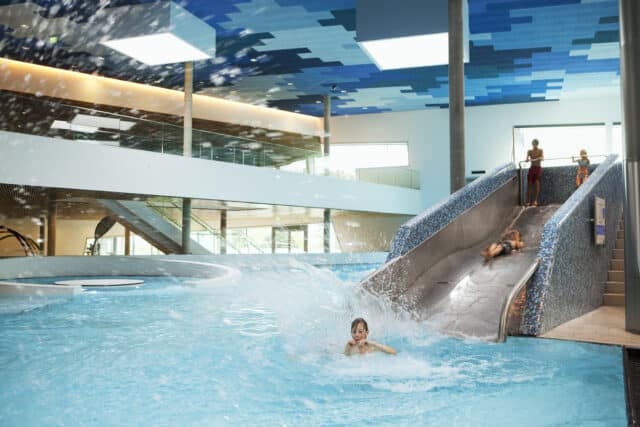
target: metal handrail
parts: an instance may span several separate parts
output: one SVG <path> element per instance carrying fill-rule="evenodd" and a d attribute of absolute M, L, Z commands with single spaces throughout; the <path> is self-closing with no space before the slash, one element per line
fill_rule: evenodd
<path fill-rule="evenodd" d="M 518 167 L 519 189 L 519 197 L 520 205 L 524 205 L 524 190 L 523 169 L 522 165 L 527 163 L 531 163 L 531 160 L 523 160 L 518 162 Z M 579 156 L 573 156 L 569 157 L 545 158 L 540 161 L 566 160 L 572 160 Z M 589 158 L 605 158 L 605 159 L 609 156 L 605 154 L 596 154 L 594 155 L 589 155 Z"/>
<path fill-rule="evenodd" d="M 19 94 L 11 93 L 9 96 L 13 98 L 18 98 L 26 100 L 30 102 L 37 102 L 53 104 L 76 111 L 86 112 L 94 117 L 96 113 L 109 117 L 110 116 L 123 120 L 143 122 L 162 128 L 172 128 L 178 131 L 184 130 L 183 126 L 149 119 L 140 117 L 130 116 L 124 114 L 99 110 L 97 109 L 73 105 L 58 101 L 47 99 L 39 99 L 35 100 L 31 97 L 27 97 Z M 259 143 L 266 147 L 276 147 L 309 153 L 309 157 L 316 157 L 322 154 L 316 151 L 303 148 L 274 143 L 240 136 L 225 134 L 213 131 L 193 128 L 192 131 L 198 135 L 209 135 L 227 138 L 244 143 Z M 121 129 L 110 131 L 102 131 L 100 132 L 116 134 L 126 132 Z"/>
<path fill-rule="evenodd" d="M 572 156 L 568 157 L 545 158 L 539 161 L 543 161 L 564 160 L 572 160 L 580 156 Z M 599 158 L 605 158 L 609 156 L 606 154 L 596 154 L 595 155 L 591 155 L 587 156 L 591 159 L 596 157 Z M 522 165 L 526 163 L 530 163 L 533 161 L 529 160 L 523 160 L 518 162 L 518 165 L 520 169 L 522 169 Z"/>
<path fill-rule="evenodd" d="M 240 250 L 229 242 L 229 239 L 221 235 L 215 228 L 211 227 L 208 223 L 192 213 L 191 217 L 195 222 L 222 242 L 224 242 L 225 246 L 231 248 L 238 253 L 241 253 Z M 251 246 L 262 254 L 264 251 L 249 239 L 247 238 L 242 239 Z M 170 216 L 164 215 L 166 219 L 175 225 L 179 228 L 183 225 L 173 220 Z M 182 209 L 180 205 L 172 201 L 169 201 L 170 207 L 178 209 Z M 164 207 L 160 206 L 148 205 L 152 207 L 157 210 Z"/>
<path fill-rule="evenodd" d="M 7 238 L 12 237 L 16 239 L 25 253 L 26 256 L 39 256 L 39 249 L 38 245 L 34 240 L 27 236 L 23 235 L 17 231 L 3 225 L 0 225 L 0 233 L 5 235 L 0 237 L 0 240 L 3 240 Z"/>

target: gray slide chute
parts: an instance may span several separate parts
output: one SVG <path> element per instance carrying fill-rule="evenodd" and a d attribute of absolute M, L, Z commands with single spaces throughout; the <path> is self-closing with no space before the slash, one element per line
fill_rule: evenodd
<path fill-rule="evenodd" d="M 361 282 L 363 287 L 375 294 L 385 296 L 396 308 L 409 311 L 416 318 L 424 321 L 436 330 L 449 335 L 478 338 L 493 341 L 504 341 L 507 311 L 512 300 L 535 272 L 538 264 L 537 254 L 544 224 L 560 205 L 524 209 L 519 203 L 519 181 L 515 176 L 500 187 L 475 206 L 459 215 L 447 225 L 407 253 L 392 260 Z M 503 233 L 511 227 L 518 228 L 526 245 L 523 250 L 485 262 L 479 252 L 491 242 L 498 241 Z"/>

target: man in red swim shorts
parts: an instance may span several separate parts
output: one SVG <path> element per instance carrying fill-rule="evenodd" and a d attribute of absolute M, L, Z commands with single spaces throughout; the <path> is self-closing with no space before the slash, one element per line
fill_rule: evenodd
<path fill-rule="evenodd" d="M 539 142 L 537 139 L 532 139 L 532 149 L 527 151 L 527 159 L 525 160 L 532 162 L 527 176 L 528 187 L 527 190 L 527 206 L 538 206 L 538 199 L 540 191 L 540 180 L 542 173 L 541 162 L 544 158 L 542 149 L 538 148 Z M 535 186 L 535 196 L 532 203 L 531 198 L 532 190 Z"/>

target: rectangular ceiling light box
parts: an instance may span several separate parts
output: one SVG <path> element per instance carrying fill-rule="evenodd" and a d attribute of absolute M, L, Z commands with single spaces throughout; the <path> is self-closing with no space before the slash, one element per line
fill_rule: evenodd
<path fill-rule="evenodd" d="M 112 129 L 124 131 L 130 130 L 136 123 L 132 121 L 127 121 L 116 118 L 110 117 L 96 116 L 84 114 L 77 114 L 71 121 L 72 125 L 86 126 L 107 129 Z"/>
<path fill-rule="evenodd" d="M 356 38 L 358 43 L 371 60 L 382 70 L 421 67 L 448 64 L 448 0 L 399 0 L 392 2 L 385 0 L 358 0 L 356 7 Z M 467 1 L 463 0 L 464 54 L 464 61 L 468 63 L 468 24 Z"/>
<path fill-rule="evenodd" d="M 215 30 L 206 23 L 171 1 L 138 4 L 105 9 L 106 26 L 109 30 L 105 37 L 101 40 L 101 44 L 133 58 L 148 65 L 156 65 L 201 60 L 215 56 L 216 36 Z"/>
<path fill-rule="evenodd" d="M 54 120 L 50 128 L 52 129 L 69 130 L 77 132 L 86 133 L 95 133 L 99 130 L 97 127 L 78 125 L 72 124 L 66 121 Z"/>

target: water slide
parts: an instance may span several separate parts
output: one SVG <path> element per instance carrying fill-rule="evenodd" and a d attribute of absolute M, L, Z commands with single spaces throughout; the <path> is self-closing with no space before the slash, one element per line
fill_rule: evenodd
<path fill-rule="evenodd" d="M 456 216 L 447 224 L 409 251 L 391 260 L 363 281 L 362 286 L 373 293 L 387 298 L 394 307 L 407 311 L 420 320 L 424 321 L 436 330 L 449 335 L 477 338 L 492 341 L 503 341 L 506 336 L 506 324 L 508 307 L 536 270 L 539 261 L 537 255 L 544 225 L 560 205 L 551 205 L 535 208 L 523 208 L 520 203 L 519 179 L 514 172 L 509 179 L 478 203 Z M 508 256 L 499 256 L 486 263 L 480 254 L 481 250 L 492 242 L 498 241 L 506 230 L 513 226 L 521 231 L 525 248 Z"/>
<path fill-rule="evenodd" d="M 180 229 L 164 217 L 154 209 L 148 206 L 145 202 L 139 201 L 113 200 L 101 199 L 100 204 L 117 216 L 117 221 L 124 225 L 132 231 L 140 236 L 165 253 L 169 254 L 174 253 L 181 253 L 182 249 L 182 233 Z M 211 254 L 208 250 L 193 240 L 191 240 L 190 247 L 190 252 L 195 255 L 200 255 Z"/>

